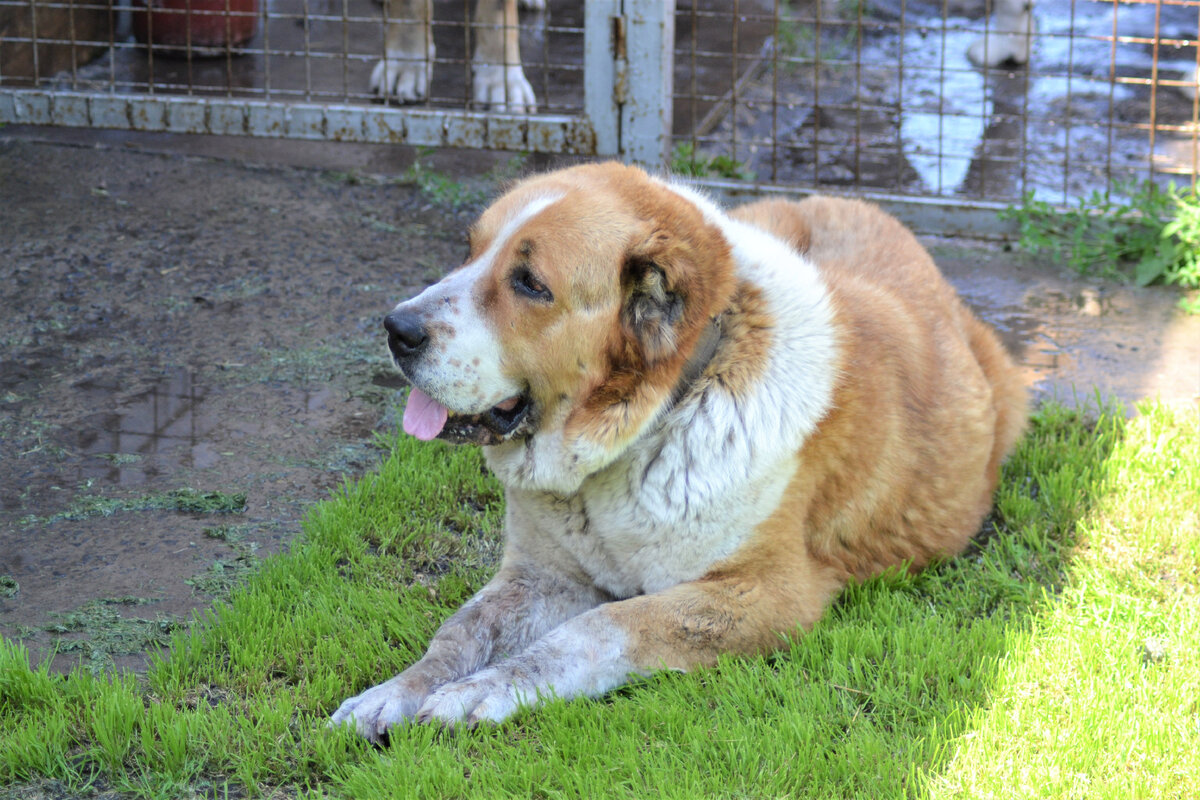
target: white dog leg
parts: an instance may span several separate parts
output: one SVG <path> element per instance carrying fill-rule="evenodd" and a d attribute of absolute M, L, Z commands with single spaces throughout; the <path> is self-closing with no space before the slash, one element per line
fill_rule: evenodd
<path fill-rule="evenodd" d="M 1180 87 L 1180 91 L 1188 98 L 1193 100 L 1196 99 L 1200 82 L 1200 72 L 1197 68 L 1193 68 L 1182 77 L 1184 84 Z"/>
<path fill-rule="evenodd" d="M 489 584 L 444 623 L 432 639 L 425 655 L 415 664 L 389 680 L 346 700 L 331 717 L 331 725 L 352 724 L 359 734 L 372 741 L 380 741 L 391 727 L 411 721 L 436 690 L 454 681 L 468 680 L 479 670 L 486 675 L 488 663 L 521 653 L 527 645 L 567 619 L 596 606 L 605 599 L 600 591 L 554 575 L 525 570 L 502 568 Z"/>
<path fill-rule="evenodd" d="M 498 112 L 535 113 L 537 105 L 535 94 L 522 69 L 519 48 L 519 33 L 516 0 L 506 0 L 502 3 L 479 0 L 475 14 L 476 44 L 473 60 L 473 96 L 475 102 Z"/>
<path fill-rule="evenodd" d="M 431 30 L 432 0 L 387 0 L 386 17 L 390 20 L 387 27 L 385 58 L 378 62 L 372 73 L 370 84 L 371 90 L 382 98 L 410 102 L 422 101 L 427 97 L 431 81 L 435 49 Z"/>

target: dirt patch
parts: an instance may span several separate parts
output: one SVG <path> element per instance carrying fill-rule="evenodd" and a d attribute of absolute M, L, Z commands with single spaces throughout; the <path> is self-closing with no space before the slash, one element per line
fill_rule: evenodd
<path fill-rule="evenodd" d="M 57 648 L 56 664 L 140 666 L 174 629 L 295 537 L 305 508 L 377 461 L 372 440 L 400 385 L 385 356 L 379 321 L 390 307 L 461 261 L 472 202 L 494 190 L 495 180 L 466 181 L 442 176 L 424 187 L 359 174 L 244 163 L 144 151 L 189 146 L 284 164 L 321 162 L 403 170 L 392 149 L 195 138 L 7 129 L 0 139 L 0 294 L 6 314 L 0 316 L 0 636 L 24 639 L 37 659 Z M 1128 400 L 1152 394 L 1194 403 L 1200 393 L 1200 318 L 1181 315 L 1172 290 L 1139 290 L 1075 278 L 997 248 L 959 242 L 932 243 L 951 280 L 1018 355 L 1036 395 L 1090 396 L 1094 386 Z M 496 155 L 438 153 L 436 169 L 478 176 L 502 162 Z"/>
<path fill-rule="evenodd" d="M 54 638 L 46 627 L 64 627 L 63 616 L 98 598 L 138 598 L 106 607 L 135 618 L 179 617 L 212 599 L 195 588 L 196 578 L 240 557 L 227 538 L 205 534 L 235 524 L 239 541 L 254 544 L 256 555 L 278 551 L 295 535 L 305 507 L 374 461 L 372 433 L 398 383 L 382 355 L 379 318 L 393 303 L 462 259 L 461 221 L 410 186 L 371 185 L 337 174 L 297 170 L 262 170 L 208 160 L 50 146 L 10 140 L 0 144 L 0 182 L 5 200 L 0 211 L 0 295 L 7 313 L 0 318 L 0 571 L 16 588 L 0 598 L 0 634 L 25 637 L 39 651 Z M 244 496 L 243 506 L 186 501 L 188 489 L 197 497 Z M 117 652 L 117 663 L 138 663 Z"/>
<path fill-rule="evenodd" d="M 1172 287 L 1135 287 L 1074 275 L 1059 267 L 1010 251 L 1003 246 L 974 243 L 964 248 L 961 243 L 926 240 L 940 267 L 974 311 L 996 329 L 1022 368 L 1035 403 L 1052 398 L 1073 406 L 1097 402 L 1098 397 L 1122 401 L 1131 414 L 1136 400 L 1156 397 L 1168 402 L 1200 403 L 1200 316 L 1186 314 L 1178 308 L 1180 293 Z"/>

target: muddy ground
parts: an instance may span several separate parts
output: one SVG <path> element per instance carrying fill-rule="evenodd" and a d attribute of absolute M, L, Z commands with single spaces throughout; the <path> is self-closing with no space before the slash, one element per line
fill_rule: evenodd
<path fill-rule="evenodd" d="M 298 535 L 305 508 L 377 461 L 374 432 L 389 427 L 399 382 L 386 361 L 379 320 L 394 303 L 462 261 L 464 228 L 500 175 L 546 166 L 545 160 L 513 165 L 507 156 L 447 153 L 424 157 L 421 184 L 413 181 L 410 149 L 9 128 L 0 131 L 0 526 L 0 635 L 25 641 L 37 659 L 57 649 L 54 665 L 141 667 L 163 635 L 218 599 L 264 555 L 284 549 Z M 1151 395 L 1194 404 L 1200 396 L 1200 319 L 1176 311 L 1176 293 L 1079 279 L 994 246 L 958 240 L 929 242 L 952 280 L 983 317 L 998 327 L 1023 366 L 1036 397 L 1104 394 L 1131 400 Z"/>

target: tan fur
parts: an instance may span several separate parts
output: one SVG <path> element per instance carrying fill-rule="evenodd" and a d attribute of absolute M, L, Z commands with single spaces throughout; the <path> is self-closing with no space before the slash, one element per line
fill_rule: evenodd
<path fill-rule="evenodd" d="M 697 582 L 610 606 L 615 623 L 634 632 L 638 664 L 680 667 L 713 663 L 721 651 L 766 652 L 779 646 L 781 632 L 812 625 L 848 578 L 864 579 L 896 565 L 917 568 L 962 551 L 990 508 L 1000 463 L 1023 431 L 1027 401 L 1019 375 L 996 336 L 967 310 L 913 235 L 877 208 L 857 201 L 816 197 L 797 203 L 779 200 L 762 201 L 734 210 L 731 216 L 774 233 L 816 262 L 833 295 L 842 351 L 834 408 L 802 449 L 783 503 L 759 529 L 753 544 Z M 662 634 L 682 628 L 690 634 L 683 637 Z"/>
<path fill-rule="evenodd" d="M 532 113 L 536 111 L 535 97 L 522 71 L 519 43 L 517 0 L 476 0 L 466 36 L 475 43 L 471 61 L 475 73 L 472 92 L 476 103 L 501 111 Z M 380 96 L 408 103 L 427 99 L 433 72 L 436 49 L 434 41 L 432 0 L 384 0 L 386 28 L 384 58 L 372 75 L 371 86 Z M 526 2 L 525 6 L 544 8 L 544 1 Z M 490 75 L 481 77 L 480 70 L 490 71 Z"/>

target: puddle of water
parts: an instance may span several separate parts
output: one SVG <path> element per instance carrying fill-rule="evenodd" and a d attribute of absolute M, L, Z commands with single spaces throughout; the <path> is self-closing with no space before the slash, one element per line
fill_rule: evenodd
<path fill-rule="evenodd" d="M 1200 318 L 1184 314 L 1176 308 L 1177 295 L 1168 289 L 1153 287 L 1146 289 L 1106 283 L 1040 267 L 1023 266 L 1001 252 L 982 260 L 978 254 L 966 259 L 934 251 L 939 265 L 973 311 L 997 332 L 1022 371 L 1034 401 L 1054 398 L 1069 404 L 1086 403 L 1099 394 L 1124 401 L 1131 412 L 1134 400 L 1156 396 L 1173 401 L 1195 401 L 1200 398 Z"/>
<path fill-rule="evenodd" d="M 111 409 L 84 417 L 69 445 L 85 458 L 80 469 L 80 479 L 104 482 L 116 486 L 136 486 L 181 469 L 206 469 L 216 466 L 222 458 L 236 455 L 232 450 L 240 440 L 263 434 L 267 426 L 263 420 L 249 415 L 228 415 L 216 401 L 221 395 L 199 382 L 192 371 L 178 368 L 148 390 L 122 401 L 122 387 L 117 383 L 84 381 L 74 386 L 86 407 Z M 324 388 L 309 392 L 295 392 L 292 404 L 305 414 L 323 409 L 330 396 L 330 389 Z"/>
<path fill-rule="evenodd" d="M 207 598 L 188 582 L 214 564 L 237 557 L 229 544 L 205 531 L 229 525 L 260 553 L 272 552 L 294 533 L 297 516 L 322 487 L 335 484 L 341 474 L 321 464 L 314 447 L 321 430 L 343 442 L 359 442 L 370 435 L 374 416 L 360 410 L 346 414 L 336 388 L 258 384 L 232 388 L 204 382 L 193 370 L 178 367 L 143 391 L 130 394 L 127 382 L 91 379 L 61 386 L 66 401 L 56 408 L 65 422 L 53 436 L 58 448 L 45 447 L 0 463 L 5 515 L 0 517 L 0 572 L 18 583 L 19 593 L 0 600 L 0 635 L 22 637 L 39 658 L 53 651 L 57 638 L 43 629 L 56 618 L 96 598 L 137 598 L 135 606 L 112 606 L 124 616 L 181 618 Z M 127 498 L 151 498 L 184 487 L 245 493 L 250 500 L 239 514 L 138 510 L 104 511 L 103 501 Z M 69 669 L 80 656 L 72 650 L 55 656 L 54 669 Z M 144 653 L 115 658 L 117 666 L 140 668 L 145 662 Z M 361 457 L 352 445 L 343 445 L 347 457 Z"/>

